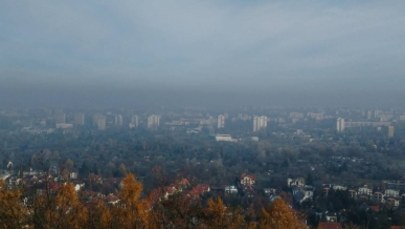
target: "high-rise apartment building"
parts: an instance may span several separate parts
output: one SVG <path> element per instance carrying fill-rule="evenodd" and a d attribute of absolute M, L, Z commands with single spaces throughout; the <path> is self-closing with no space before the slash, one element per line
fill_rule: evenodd
<path fill-rule="evenodd" d="M 254 116 L 253 119 L 253 132 L 259 131 L 260 130 L 265 129 L 267 128 L 267 124 L 268 120 L 267 116 Z"/>
<path fill-rule="evenodd" d="M 389 138 L 393 138 L 395 134 L 395 127 L 393 126 L 388 126 L 388 136 Z"/>
<path fill-rule="evenodd" d="M 129 128 L 137 128 L 139 125 L 139 119 L 137 115 L 133 115 L 131 118 L 131 122 L 129 124 Z"/>
<path fill-rule="evenodd" d="M 94 122 L 98 130 L 105 130 L 106 128 L 106 121 L 107 121 L 105 116 L 100 114 L 98 114 L 94 116 Z"/>
<path fill-rule="evenodd" d="M 217 124 L 217 128 L 220 129 L 224 128 L 225 126 L 225 116 L 221 114 L 222 115 L 218 115 Z"/>
<path fill-rule="evenodd" d="M 114 125 L 117 126 L 123 126 L 123 116 L 120 114 L 118 114 L 114 116 Z"/>
<path fill-rule="evenodd" d="M 341 133 L 342 132 L 345 130 L 345 121 L 344 119 L 339 117 L 337 120 L 336 124 L 336 128 L 337 132 Z"/>
<path fill-rule="evenodd" d="M 150 129 L 155 129 L 159 127 L 160 123 L 160 116 L 156 115 L 150 115 L 149 117 L 148 115 L 147 122 L 147 128 Z"/>

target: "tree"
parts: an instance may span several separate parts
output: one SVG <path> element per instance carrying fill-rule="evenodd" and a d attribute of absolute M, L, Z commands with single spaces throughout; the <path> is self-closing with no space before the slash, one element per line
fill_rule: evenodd
<path fill-rule="evenodd" d="M 120 202 L 115 205 L 113 209 L 113 224 L 118 228 L 146 228 L 149 223 L 149 211 L 150 207 L 147 201 L 143 199 L 140 199 L 143 188 L 142 183 L 137 180 L 133 174 L 129 173 L 122 181 L 122 188 L 119 194 Z"/>
<path fill-rule="evenodd" d="M 167 199 L 162 200 L 155 204 L 151 213 L 151 228 L 164 228 L 171 227 L 180 229 L 185 228 L 189 228 L 199 224 L 198 219 L 201 215 L 201 207 L 199 201 L 183 193 L 177 193 L 172 195 Z"/>
<path fill-rule="evenodd" d="M 244 224 L 244 219 L 242 215 L 238 209 L 233 211 L 227 208 L 224 204 L 221 198 L 215 199 L 209 199 L 206 210 L 205 208 L 206 224 L 207 228 L 228 228 L 226 229 L 241 228 Z"/>
<path fill-rule="evenodd" d="M 261 215 L 259 223 L 259 228 L 263 229 L 267 228 L 278 229 L 302 229 L 307 228 L 306 225 L 299 220 L 296 214 L 281 198 L 276 198 L 278 199 L 274 200 L 270 207 L 262 209 Z"/>
<path fill-rule="evenodd" d="M 89 224 L 88 228 L 99 229 L 104 229 L 113 228 L 112 225 L 112 216 L 110 208 L 101 200 L 97 200 L 92 206 L 89 210 L 89 217 L 88 224 Z"/>
<path fill-rule="evenodd" d="M 61 229 L 68 228 L 78 229 L 83 228 L 87 225 L 88 213 L 87 209 L 82 205 L 72 184 L 64 184 L 58 191 L 56 195 L 52 195 L 48 192 L 38 197 L 37 198 L 34 205 L 34 223 L 36 228 L 57 228 Z"/>
<path fill-rule="evenodd" d="M 27 223 L 27 212 L 28 214 L 27 208 L 23 204 L 21 200 L 21 194 L 20 190 L 8 190 L 6 186 L 2 180 L 0 180 L 0 228 L 8 229 L 9 228 L 20 228 Z"/>

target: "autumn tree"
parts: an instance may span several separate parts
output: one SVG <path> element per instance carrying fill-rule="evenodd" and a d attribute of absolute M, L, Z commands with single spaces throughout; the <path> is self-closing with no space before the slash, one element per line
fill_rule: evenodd
<path fill-rule="evenodd" d="M 34 205 L 34 211 L 35 223 L 35 227 L 38 228 L 78 229 L 83 228 L 87 225 L 88 214 L 87 210 L 80 201 L 74 188 L 73 184 L 64 184 L 58 191 L 55 196 L 48 193 L 42 195 L 37 198 Z"/>
<path fill-rule="evenodd" d="M 133 174 L 129 173 L 125 177 L 122 182 L 122 188 L 119 194 L 120 201 L 113 207 L 112 212 L 113 223 L 115 227 L 124 229 L 126 228 L 130 229 L 135 228 L 147 228 L 149 217 L 149 210 L 150 208 L 148 202 L 145 200 L 140 198 L 143 190 L 143 184 L 137 180 Z"/>
<path fill-rule="evenodd" d="M 28 212 L 26 207 L 23 204 L 21 200 L 21 190 L 8 190 L 4 182 L 0 179 L 0 228 L 8 229 L 11 228 L 22 228 L 23 225 L 27 225 L 27 216 Z"/>
<path fill-rule="evenodd" d="M 151 213 L 151 228 L 166 228 L 171 227 L 180 229 L 185 228 L 195 227 L 198 223 L 198 218 L 200 218 L 202 213 L 202 208 L 199 199 L 193 198 L 183 193 L 177 193 L 172 195 L 167 199 L 162 200 L 155 204 Z"/>
<path fill-rule="evenodd" d="M 207 206 L 205 210 L 205 222 L 206 228 L 223 229 L 221 228 L 231 229 L 242 228 L 244 224 L 244 218 L 238 209 L 234 210 L 230 210 L 223 202 L 221 198 L 213 199 L 212 198 L 208 200 Z"/>
<path fill-rule="evenodd" d="M 113 228 L 112 225 L 112 214 L 110 209 L 109 206 L 107 206 L 103 200 L 96 200 L 94 204 L 89 208 L 89 213 L 88 228 L 97 229 L 106 229 Z"/>
<path fill-rule="evenodd" d="M 263 208 L 261 212 L 261 216 L 259 222 L 259 229 L 267 229 L 269 228 L 274 229 L 303 229 L 307 228 L 305 224 L 299 220 L 294 210 L 289 207 L 281 198 L 277 198 L 268 208 Z"/>

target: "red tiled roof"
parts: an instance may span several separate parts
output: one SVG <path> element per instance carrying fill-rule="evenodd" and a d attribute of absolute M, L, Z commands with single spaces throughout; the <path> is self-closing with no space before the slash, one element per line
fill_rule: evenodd
<path fill-rule="evenodd" d="M 380 211 L 380 207 L 377 205 L 373 205 L 369 207 L 371 208 L 370 209 L 374 212 L 379 212 Z"/>
<path fill-rule="evenodd" d="M 324 222 L 320 222 L 318 226 L 318 229 L 342 229 L 342 225 L 340 223 Z"/>
<path fill-rule="evenodd" d="M 177 185 L 185 186 L 189 186 L 190 185 L 190 181 L 189 183 L 188 179 L 185 178 L 181 179 L 178 183 L 177 181 Z"/>
<path fill-rule="evenodd" d="M 50 184 L 49 182 L 49 189 L 53 191 L 56 191 L 60 189 L 61 188 L 61 184 L 55 182 L 51 182 Z"/>
<path fill-rule="evenodd" d="M 150 204 L 154 204 L 158 202 L 163 195 L 163 190 L 160 188 L 155 188 L 157 189 L 153 189 L 150 193 L 148 198 L 150 203 Z"/>
<path fill-rule="evenodd" d="M 256 179 L 255 175 L 244 173 L 243 173 L 240 178 L 243 179 L 244 177 L 248 177 L 254 180 Z"/>
<path fill-rule="evenodd" d="M 209 192 L 210 188 L 211 187 L 207 184 L 199 184 L 193 188 L 190 192 L 189 194 L 194 197 L 199 196 L 206 192 Z"/>

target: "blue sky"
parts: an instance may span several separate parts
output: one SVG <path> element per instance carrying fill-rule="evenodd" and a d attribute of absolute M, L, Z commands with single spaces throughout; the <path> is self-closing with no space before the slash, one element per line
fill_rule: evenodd
<path fill-rule="evenodd" d="M 204 1 L 184 0 L 131 0 L 108 1 L 104 0 L 70 1 L 38 0 L 2 0 L 0 10 L 0 82 L 3 86 L 12 85 L 85 85 L 94 84 L 133 88 L 154 85 L 171 88 L 198 87 L 225 88 L 232 90 L 296 90 L 317 90 L 321 92 L 340 84 L 349 90 L 371 91 L 378 87 L 382 90 L 405 90 L 405 1 L 393 1 L 270 1 L 258 0 L 254 1 L 208 0 Z"/>

